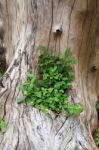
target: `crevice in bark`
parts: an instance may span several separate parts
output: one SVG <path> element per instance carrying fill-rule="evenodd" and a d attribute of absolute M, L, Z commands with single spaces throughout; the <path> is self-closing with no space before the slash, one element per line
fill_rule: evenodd
<path fill-rule="evenodd" d="M 51 19 L 51 24 L 49 34 L 48 47 L 49 48 L 50 41 L 52 29 L 53 23 L 53 0 L 51 0 L 51 6 L 52 8 L 51 13 L 51 17 L 52 21 Z"/>
<path fill-rule="evenodd" d="M 72 5 L 69 17 L 69 23 L 68 32 L 67 43 L 67 47 L 68 49 L 68 45 L 70 32 L 71 20 L 73 9 L 75 5 L 76 0 L 74 0 L 73 3 L 73 5 Z"/>

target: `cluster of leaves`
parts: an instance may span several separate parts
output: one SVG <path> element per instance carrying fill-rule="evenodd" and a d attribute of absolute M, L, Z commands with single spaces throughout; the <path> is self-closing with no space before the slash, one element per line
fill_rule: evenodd
<path fill-rule="evenodd" d="M 5 132 L 6 128 L 6 124 L 4 119 L 2 118 L 0 118 L 0 132 Z"/>
<path fill-rule="evenodd" d="M 95 134 L 94 132 L 94 139 L 97 146 L 99 149 L 99 130 L 96 130 Z"/>
<path fill-rule="evenodd" d="M 4 74 L 5 70 L 2 68 L 0 68 L 0 79 Z"/>
<path fill-rule="evenodd" d="M 38 59 L 39 76 L 38 80 L 32 73 L 27 73 L 27 83 L 22 83 L 20 86 L 20 90 L 22 91 L 23 95 L 23 96 L 19 98 L 18 103 L 21 103 L 25 101 L 30 105 L 37 108 L 42 111 L 46 113 L 48 113 L 48 110 L 50 110 L 57 113 L 64 112 L 65 112 L 70 116 L 78 114 L 83 111 L 83 108 L 78 104 L 69 104 L 68 101 L 68 94 L 67 90 L 71 88 L 71 84 L 74 79 L 74 75 L 72 65 L 75 64 L 76 60 L 71 57 L 71 53 L 70 49 L 67 49 L 63 55 L 61 57 L 57 56 L 56 56 L 50 52 L 47 48 L 41 46 L 38 48 L 42 51 L 40 51 L 40 55 Z"/>

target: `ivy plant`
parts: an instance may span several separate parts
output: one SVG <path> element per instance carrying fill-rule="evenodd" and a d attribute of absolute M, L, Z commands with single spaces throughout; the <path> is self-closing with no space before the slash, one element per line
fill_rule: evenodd
<path fill-rule="evenodd" d="M 99 129 L 95 131 L 94 135 L 94 139 L 97 146 L 99 149 Z"/>
<path fill-rule="evenodd" d="M 66 49 L 64 53 L 60 56 L 54 54 L 48 49 L 42 46 L 39 46 L 40 53 L 39 56 L 38 61 L 38 65 L 39 77 L 37 78 L 33 73 L 29 72 L 27 74 L 27 82 L 25 83 L 21 83 L 20 88 L 23 94 L 23 96 L 18 99 L 18 104 L 22 103 L 23 102 L 27 102 L 28 104 L 29 105 L 35 107 L 41 111 L 46 113 L 50 112 L 48 111 L 50 110 L 56 113 L 60 113 L 63 112 L 67 114 L 70 116 L 76 115 L 82 112 L 83 110 L 83 108 L 78 104 L 69 104 L 68 99 L 69 96 L 67 91 L 72 87 L 72 82 L 74 79 L 73 65 L 77 62 L 76 61 L 71 55 L 71 51 L 70 49 Z"/>
<path fill-rule="evenodd" d="M 2 118 L 0 118 L 0 132 L 5 132 L 6 128 L 6 124 L 4 119 Z"/>

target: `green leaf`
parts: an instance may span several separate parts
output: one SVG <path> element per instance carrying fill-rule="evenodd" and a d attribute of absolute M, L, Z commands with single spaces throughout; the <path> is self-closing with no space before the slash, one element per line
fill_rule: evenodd
<path fill-rule="evenodd" d="M 4 119 L 2 118 L 0 118 L 0 130 L 1 132 L 5 132 L 6 130 L 6 124 Z"/>
<path fill-rule="evenodd" d="M 26 91 L 27 87 L 27 83 L 23 83 L 25 84 L 21 83 L 19 88 L 21 88 L 19 89 L 23 92 Z"/>
<path fill-rule="evenodd" d="M 73 58 L 70 60 L 70 64 L 75 65 L 73 64 L 77 64 L 77 60 Z"/>
<path fill-rule="evenodd" d="M 21 96 L 21 98 L 20 96 L 17 102 L 19 104 L 23 103 L 24 102 L 25 102 L 26 97 L 25 96 Z"/>
<path fill-rule="evenodd" d="M 70 104 L 72 105 L 69 104 L 67 109 L 68 111 L 68 115 L 71 116 L 72 116 L 80 114 L 83 110 L 82 106 L 78 104 Z"/>
<path fill-rule="evenodd" d="M 97 102 L 96 107 L 97 110 L 99 110 L 99 102 Z"/>
<path fill-rule="evenodd" d="M 41 91 L 35 91 L 35 96 L 38 96 L 36 97 L 41 98 L 42 94 Z"/>
<path fill-rule="evenodd" d="M 48 91 L 50 93 L 52 93 L 53 89 L 54 88 L 49 88 Z"/>
<path fill-rule="evenodd" d="M 99 139 L 96 139 L 95 142 L 98 147 L 99 145 Z"/>
<path fill-rule="evenodd" d="M 44 81 L 45 80 L 48 79 L 49 75 L 48 73 L 44 73 L 43 76 Z"/>
<path fill-rule="evenodd" d="M 29 99 L 27 102 L 29 106 L 35 106 L 36 102 L 34 98 L 33 99 Z"/>
<path fill-rule="evenodd" d="M 95 136 L 99 138 L 99 131 L 96 131 L 96 132 Z"/>
<path fill-rule="evenodd" d="M 33 84 L 34 83 L 36 79 L 35 75 L 33 73 L 29 72 L 27 72 L 26 75 L 28 79 L 32 79 Z"/>
<path fill-rule="evenodd" d="M 71 48 L 67 48 L 64 53 L 64 57 L 66 58 L 71 56 Z"/>

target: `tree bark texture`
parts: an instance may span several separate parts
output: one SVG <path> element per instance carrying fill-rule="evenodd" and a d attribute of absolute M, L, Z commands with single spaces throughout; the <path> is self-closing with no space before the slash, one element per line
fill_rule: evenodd
<path fill-rule="evenodd" d="M 7 62 L 9 66 L 2 80 L 2 84 L 4 84 L 0 86 L 0 116 L 5 117 L 7 125 L 7 129 L 4 134 L 0 133 L 0 150 L 79 150 L 97 150 L 97 148 L 92 137 L 92 132 L 98 125 L 98 118 L 95 106 L 99 96 L 99 28 L 99 1 L 97 0 L 38 0 L 3 0 L 4 19 L 5 41 L 7 52 L 6 54 Z M 20 82 L 26 80 L 26 72 L 31 69 L 36 73 L 37 71 L 37 53 L 36 49 L 40 44 L 48 47 L 53 50 L 57 53 L 62 53 L 65 49 L 70 47 L 73 51 L 72 50 L 72 54 L 77 60 L 77 64 L 74 69 L 75 71 L 75 80 L 73 83 L 73 89 L 70 98 L 72 102 L 72 100 L 76 103 L 80 103 L 84 108 L 84 112 L 79 116 L 66 118 L 64 114 L 59 114 L 57 117 L 53 112 L 51 118 L 49 118 L 34 108 L 29 107 L 25 104 L 18 105 L 17 100 L 21 93 L 19 89 Z M 61 35 L 57 33 L 57 29 L 62 31 Z"/>

